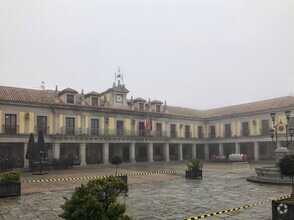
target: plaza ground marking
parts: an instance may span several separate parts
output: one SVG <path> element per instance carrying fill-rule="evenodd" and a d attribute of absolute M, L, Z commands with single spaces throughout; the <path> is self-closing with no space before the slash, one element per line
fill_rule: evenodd
<path fill-rule="evenodd" d="M 222 214 L 239 210 L 245 209 L 258 205 L 264 204 L 273 201 L 271 200 L 276 200 L 285 199 L 290 197 L 290 195 L 286 195 L 288 196 L 284 196 L 274 199 L 272 199 L 257 203 L 250 204 L 236 208 L 226 210 L 217 212 L 209 213 L 211 214 L 206 214 L 198 216 L 196 216 L 189 218 L 183 219 L 186 220 L 194 220 L 203 219 L 209 217 L 218 215 Z"/>
<path fill-rule="evenodd" d="M 91 176 L 87 177 L 77 177 L 59 178 L 42 179 L 28 180 L 21 181 L 24 183 L 40 183 L 51 182 L 70 181 L 75 181 L 82 180 L 93 179 L 106 178 L 112 176 L 125 176 L 123 175 L 131 176 L 135 176 L 160 174 L 167 174 L 178 173 L 182 173 L 185 171 L 181 170 L 174 170 L 170 171 L 151 171 L 135 173 L 126 174 L 112 175 Z"/>

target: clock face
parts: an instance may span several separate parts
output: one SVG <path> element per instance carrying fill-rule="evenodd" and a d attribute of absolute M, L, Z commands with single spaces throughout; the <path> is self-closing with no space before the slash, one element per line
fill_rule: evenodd
<path fill-rule="evenodd" d="M 123 95 L 116 95 L 116 101 L 118 102 L 122 102 L 123 97 L 121 96 Z"/>

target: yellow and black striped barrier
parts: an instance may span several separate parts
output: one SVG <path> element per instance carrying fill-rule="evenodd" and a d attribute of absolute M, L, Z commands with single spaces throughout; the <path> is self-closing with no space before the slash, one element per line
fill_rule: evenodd
<path fill-rule="evenodd" d="M 235 211 L 249 208 L 255 206 L 267 203 L 273 201 L 271 200 L 276 200 L 285 199 L 290 197 L 290 195 L 286 195 L 288 196 L 284 196 L 274 199 L 272 199 L 257 203 L 250 204 L 236 208 L 226 210 L 212 213 L 208 214 L 206 214 L 185 219 L 186 220 L 194 220 L 203 219 L 205 218 L 214 216 L 231 212 Z"/>
<path fill-rule="evenodd" d="M 111 176 L 112 175 L 103 175 L 99 176 L 81 177 L 57 178 L 45 179 L 26 180 L 22 181 L 24 183 L 41 183 L 52 182 L 71 181 L 88 180 L 104 178 Z M 185 172 L 182 170 L 174 170 L 170 171 L 151 171 L 147 172 L 131 173 L 127 174 L 113 175 L 114 176 L 126 176 L 124 175 L 133 176 L 152 175 L 155 174 L 167 174 L 180 173 Z"/>

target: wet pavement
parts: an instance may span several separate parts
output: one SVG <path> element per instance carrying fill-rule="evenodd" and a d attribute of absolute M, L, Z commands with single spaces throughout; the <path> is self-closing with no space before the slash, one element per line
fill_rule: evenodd
<path fill-rule="evenodd" d="M 246 177 L 254 175 L 254 168 L 260 166 L 266 166 L 269 164 L 254 164 L 250 163 L 250 169 L 240 170 L 233 172 L 231 163 L 210 163 L 206 162 L 203 168 L 203 179 L 198 179 L 194 180 L 186 179 L 183 172 L 170 174 L 156 174 L 137 176 L 128 176 L 129 190 L 128 197 L 120 202 L 126 202 L 127 208 L 127 214 L 134 219 L 183 219 L 212 213 L 270 200 L 282 196 L 291 194 L 291 186 L 282 186 L 251 183 L 246 181 Z M 63 197 L 70 197 L 74 188 L 82 183 L 86 183 L 88 180 L 80 180 L 76 181 L 68 181 L 37 183 L 22 182 L 22 196 L 18 197 L 4 197 L 0 198 L 0 219 L 62 219 L 57 216 L 62 212 L 60 205 L 64 203 Z M 91 165 L 93 166 L 82 167 L 65 170 L 50 170 L 47 175 L 34 175 L 30 172 L 21 171 L 21 180 L 26 181 L 34 179 L 43 179 L 67 177 L 81 177 L 103 175 L 107 174 L 111 175 L 115 174 L 115 168 L 111 165 Z M 252 207 L 205 218 L 206 219 L 254 219 L 258 220 L 271 219 L 271 203 L 267 202 Z M 186 170 L 186 162 L 156 162 L 154 163 L 146 163 L 124 164 L 120 165 L 118 169 L 118 173 L 135 173 L 149 171 L 159 171 Z"/>

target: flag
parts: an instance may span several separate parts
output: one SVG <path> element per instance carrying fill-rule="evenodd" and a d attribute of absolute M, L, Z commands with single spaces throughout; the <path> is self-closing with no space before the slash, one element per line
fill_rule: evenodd
<path fill-rule="evenodd" d="M 151 115 L 149 120 L 150 126 L 150 131 L 152 131 L 152 119 Z"/>
<path fill-rule="evenodd" d="M 152 118 L 151 117 L 147 117 L 146 119 L 145 117 L 145 127 L 148 132 L 152 131 Z"/>

